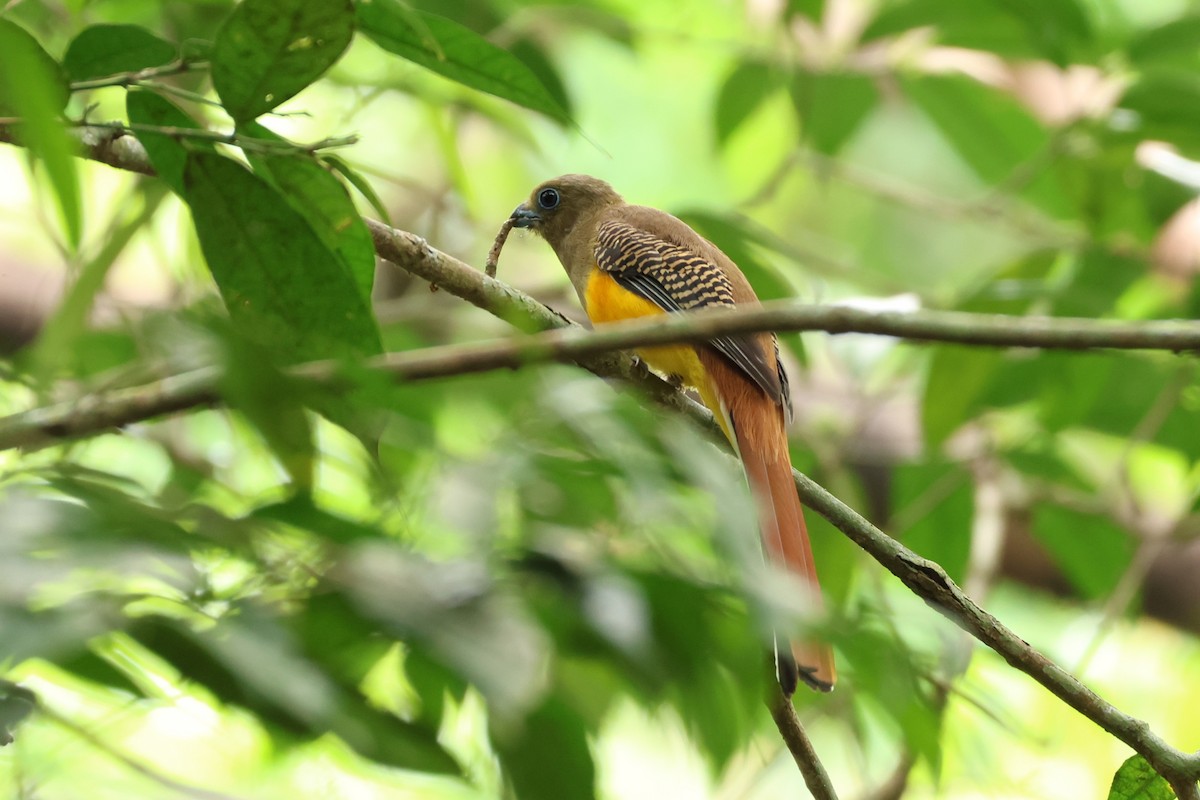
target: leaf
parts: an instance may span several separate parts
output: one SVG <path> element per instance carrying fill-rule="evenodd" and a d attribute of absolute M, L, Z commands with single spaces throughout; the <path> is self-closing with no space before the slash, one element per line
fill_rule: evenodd
<path fill-rule="evenodd" d="M 76 82 L 163 65 L 173 60 L 178 52 L 176 46 L 156 36 L 144 28 L 134 25 L 101 24 L 85 28 L 71 41 L 63 60 L 63 66 L 70 80 Z"/>
<path fill-rule="evenodd" d="M 978 399 L 991 384 L 993 377 L 1003 357 L 995 351 L 953 346 L 942 346 L 935 349 L 922 400 L 922 422 L 927 444 L 931 447 L 937 447 L 975 413 Z"/>
<path fill-rule="evenodd" d="M 0 18 L 0 117 L 16 117 L 22 120 L 18 133 L 19 139 L 44 165 L 55 195 L 70 246 L 77 248 L 82 234 L 83 210 L 75 160 L 76 144 L 67 133 L 60 116 L 69 98 L 69 90 L 62 70 L 29 33 L 7 19 Z"/>
<path fill-rule="evenodd" d="M 297 360 L 337 357 L 352 359 L 381 352 L 378 330 L 358 287 L 308 224 L 273 188 L 237 163 L 215 153 L 195 152 L 188 154 L 184 175 L 185 197 L 191 209 L 201 247 L 233 322 L 253 341 Z"/>
<path fill-rule="evenodd" d="M 343 176 L 363 197 L 377 214 L 381 220 L 390 225 L 390 215 L 387 209 L 369 181 L 341 158 L 335 155 L 327 154 L 320 154 L 318 158 Z"/>
<path fill-rule="evenodd" d="M 987 183 L 997 185 L 1010 178 L 1016 170 L 1041 155 L 1050 143 L 1049 133 L 1014 98 L 963 76 L 922 76 L 905 78 L 904 90 L 938 128 L 967 164 Z M 1038 170 L 1020 194 L 1053 214 L 1069 217 L 1071 210 L 1061 190 L 1046 170 Z"/>
<path fill-rule="evenodd" d="M 1130 126 L 1130 132 L 1142 139 L 1159 139 L 1175 143 L 1193 153 L 1200 152 L 1200 77 L 1191 71 L 1159 70 L 1145 74 L 1128 88 L 1118 105 L 1122 109 L 1135 115 L 1136 124 Z"/>
<path fill-rule="evenodd" d="M 262 353 L 257 347 L 234 336 L 226 336 L 223 341 L 222 370 L 218 390 L 230 406 L 240 411 L 263 438 L 298 488 L 308 490 L 312 486 L 316 449 L 311 421 L 302 399 L 302 386 L 296 379 L 283 373 L 272 364 L 268 354 Z"/>
<path fill-rule="evenodd" d="M 173 191 L 182 196 L 184 192 L 184 170 L 189 152 L 194 150 L 215 152 L 213 145 L 206 141 L 188 139 L 186 146 L 180 139 L 163 134 L 139 130 L 137 137 L 144 147 L 151 162 L 159 176 Z M 133 90 L 126 93 L 126 112 L 131 123 L 159 127 L 201 130 L 201 126 L 172 102 L 151 91 Z"/>
<path fill-rule="evenodd" d="M 543 114 L 565 125 L 570 122 L 569 114 L 527 65 L 511 53 L 498 47 L 472 31 L 449 19 L 425 12 L 405 10 L 396 0 L 364 0 L 358 4 L 358 22 L 363 32 L 382 48 L 463 85 L 507 100 Z"/>
<path fill-rule="evenodd" d="M 146 183 L 144 191 L 134 191 L 134 197 L 141 197 L 141 207 L 131 209 L 126 205 L 121 216 L 107 232 L 101 249 L 81 267 L 53 315 L 43 325 L 30 355 L 37 371 L 45 376 L 77 359 L 76 344 L 87 328 L 88 317 L 97 294 L 101 289 L 112 265 L 128 245 L 132 238 L 152 220 L 166 192 L 161 184 Z"/>
<path fill-rule="evenodd" d="M 1193 70 L 1200 68 L 1200 16 L 1185 16 L 1171 21 L 1163 25 L 1141 32 L 1128 43 L 1127 52 L 1130 62 L 1139 67 L 1170 66 Z"/>
<path fill-rule="evenodd" d="M 210 57 L 213 84 L 228 113 L 239 123 L 253 119 L 285 102 L 313 82 L 338 60 L 349 45 L 354 32 L 353 6 L 350 0 L 245 0 L 233 10 L 217 34 Z"/>
<path fill-rule="evenodd" d="M 1141 755 L 1134 755 L 1127 759 L 1115 773 L 1108 796 L 1108 800 L 1175 800 L 1176 796 L 1167 781 L 1152 768 Z"/>
<path fill-rule="evenodd" d="M 369 306 L 375 271 L 375 251 L 372 237 L 341 182 L 314 158 L 306 154 L 268 155 L 248 154 L 248 159 L 256 172 L 269 180 L 293 209 L 304 217 L 326 247 L 335 253 L 339 261 L 358 287 L 365 303 Z M 245 133 L 259 138 L 280 139 L 277 135 L 257 123 L 244 126 Z"/>
<path fill-rule="evenodd" d="M 783 85 L 782 77 L 777 69 L 759 61 L 747 61 L 738 64 L 721 85 L 716 101 L 714 121 L 718 145 L 724 145 L 743 122 L 757 110 L 767 98 Z"/>
<path fill-rule="evenodd" d="M 506 734 L 496 730 L 494 723 L 492 735 L 497 754 L 515 790 L 515 796 L 527 800 L 592 800 L 595 796 L 595 769 L 581 717 L 556 697 L 551 696 L 539 707 L 525 717 L 518 732 Z M 551 751 L 554 757 L 546 757 Z"/>
<path fill-rule="evenodd" d="M 883 5 L 882 10 L 863 33 L 862 40 L 868 41 L 922 27 L 934 27 L 940 43 L 989 51 L 1012 57 L 1042 56 L 1062 65 L 1098 55 L 1090 20 L 1077 0 L 990 0 L 974 3 L 963 3 L 956 0 L 904 0 Z"/>
<path fill-rule="evenodd" d="M 1039 504 L 1034 510 L 1032 529 L 1036 537 L 1048 550 L 1056 563 L 1084 598 L 1096 600 L 1109 596 L 1129 565 L 1136 547 L 1126 532 L 1105 518 L 1047 504 Z"/>
<path fill-rule="evenodd" d="M 820 152 L 832 156 L 844 145 L 875 106 L 878 100 L 878 93 L 871 78 L 858 73 L 814 71 L 801 68 L 794 75 L 790 88 L 794 105 L 802 123 L 804 136 Z"/>

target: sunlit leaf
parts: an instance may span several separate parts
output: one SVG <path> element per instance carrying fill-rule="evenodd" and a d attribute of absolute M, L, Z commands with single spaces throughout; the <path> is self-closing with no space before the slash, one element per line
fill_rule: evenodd
<path fill-rule="evenodd" d="M 1108 520 L 1094 515 L 1088 515 L 1057 506 L 1042 504 L 1035 508 L 1032 527 L 1037 538 L 1048 550 L 1056 563 L 1083 597 L 1098 600 L 1109 596 L 1130 564 L 1136 544 L 1127 533 Z"/>
<path fill-rule="evenodd" d="M 1108 796 L 1108 800 L 1173 800 L 1176 796 L 1167 781 L 1151 767 L 1141 755 L 1134 755 L 1127 759 L 1116 772 Z"/>

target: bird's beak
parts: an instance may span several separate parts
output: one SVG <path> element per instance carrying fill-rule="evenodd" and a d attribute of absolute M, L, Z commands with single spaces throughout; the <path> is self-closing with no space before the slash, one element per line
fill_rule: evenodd
<path fill-rule="evenodd" d="M 513 222 L 513 226 L 519 228 L 533 228 L 540 224 L 542 219 L 539 213 L 531 208 L 525 203 L 521 203 L 512 213 L 510 218 Z"/>

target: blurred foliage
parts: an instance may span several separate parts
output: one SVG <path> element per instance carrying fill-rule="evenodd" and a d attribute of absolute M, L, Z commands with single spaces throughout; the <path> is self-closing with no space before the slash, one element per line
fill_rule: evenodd
<path fill-rule="evenodd" d="M 4 413 L 211 366 L 219 370 L 223 404 L 37 451 L 0 453 L 0 743 L 0 780 L 14 797 L 173 796 L 192 784 L 247 797 L 520 797 L 783 796 L 800 788 L 762 704 L 770 630 L 801 623 L 780 577 L 766 572 L 753 545 L 753 511 L 735 464 L 683 423 L 566 366 L 394 386 L 351 365 L 370 354 L 505 334 L 504 324 L 376 265 L 364 208 L 477 264 L 509 209 L 548 174 L 583 170 L 607 177 L 632 200 L 670 208 L 736 259 L 762 296 L 988 312 L 1139 319 L 1193 315 L 1199 298 L 1193 206 L 1200 146 L 1200 9 L 1187 2 L 744 1 L 294 0 L 23 0 L 0 11 L 0 118 L 23 149 L 5 149 L 3 251 L 68 283 L 35 340 L 2 363 Z M 1200 388 L 1189 356 L 985 350 L 809 335 L 784 337 L 799 409 L 795 462 L 977 592 L 995 518 L 979 497 L 999 486 L 1004 529 L 1036 551 L 1079 605 L 1064 610 L 1029 593 L 999 597 L 1005 620 L 1185 750 L 1196 745 L 1196 682 L 1172 684 L 1200 661 L 1195 643 L 1137 629 L 1151 644 L 1108 651 L 1114 620 L 1137 610 L 1147 557 L 1197 528 Z M 821 519 L 810 522 L 831 611 L 816 627 L 838 647 L 844 678 L 834 696 L 796 700 L 839 786 L 866 792 L 915 762 L 910 794 L 1077 796 L 1162 797 L 1143 763 L 1072 720 L 1031 730 L 1029 686 L 987 653 L 967 665 L 956 630 L 886 579 Z M 83 120 L 127 126 L 143 143 L 159 177 L 141 178 L 78 161 L 71 129 Z M 558 305 L 570 292 L 546 248 L 512 242 L 500 276 Z M 316 357 L 346 360 L 347 381 L 335 391 L 287 377 L 286 366 Z M 673 730 L 686 733 L 692 766 L 667 770 Z M 1163 667 L 1156 696 L 1138 677 Z"/>

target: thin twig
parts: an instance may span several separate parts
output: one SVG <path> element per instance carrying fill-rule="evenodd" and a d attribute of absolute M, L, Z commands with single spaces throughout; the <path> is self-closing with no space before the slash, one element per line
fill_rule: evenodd
<path fill-rule="evenodd" d="M 766 701 L 773 719 L 785 744 L 795 761 L 814 800 L 836 800 L 837 796 L 831 781 L 816 753 L 791 703 L 783 694 L 775 682 L 770 680 L 771 692 Z"/>
<path fill-rule="evenodd" d="M 207 62 L 202 60 L 194 60 L 180 59 L 167 64 L 134 71 L 124 72 L 98 78 L 74 82 L 70 84 L 70 90 L 74 92 L 109 87 L 131 86 L 156 78 L 175 75 L 195 69 L 202 69 L 208 66 Z"/>

